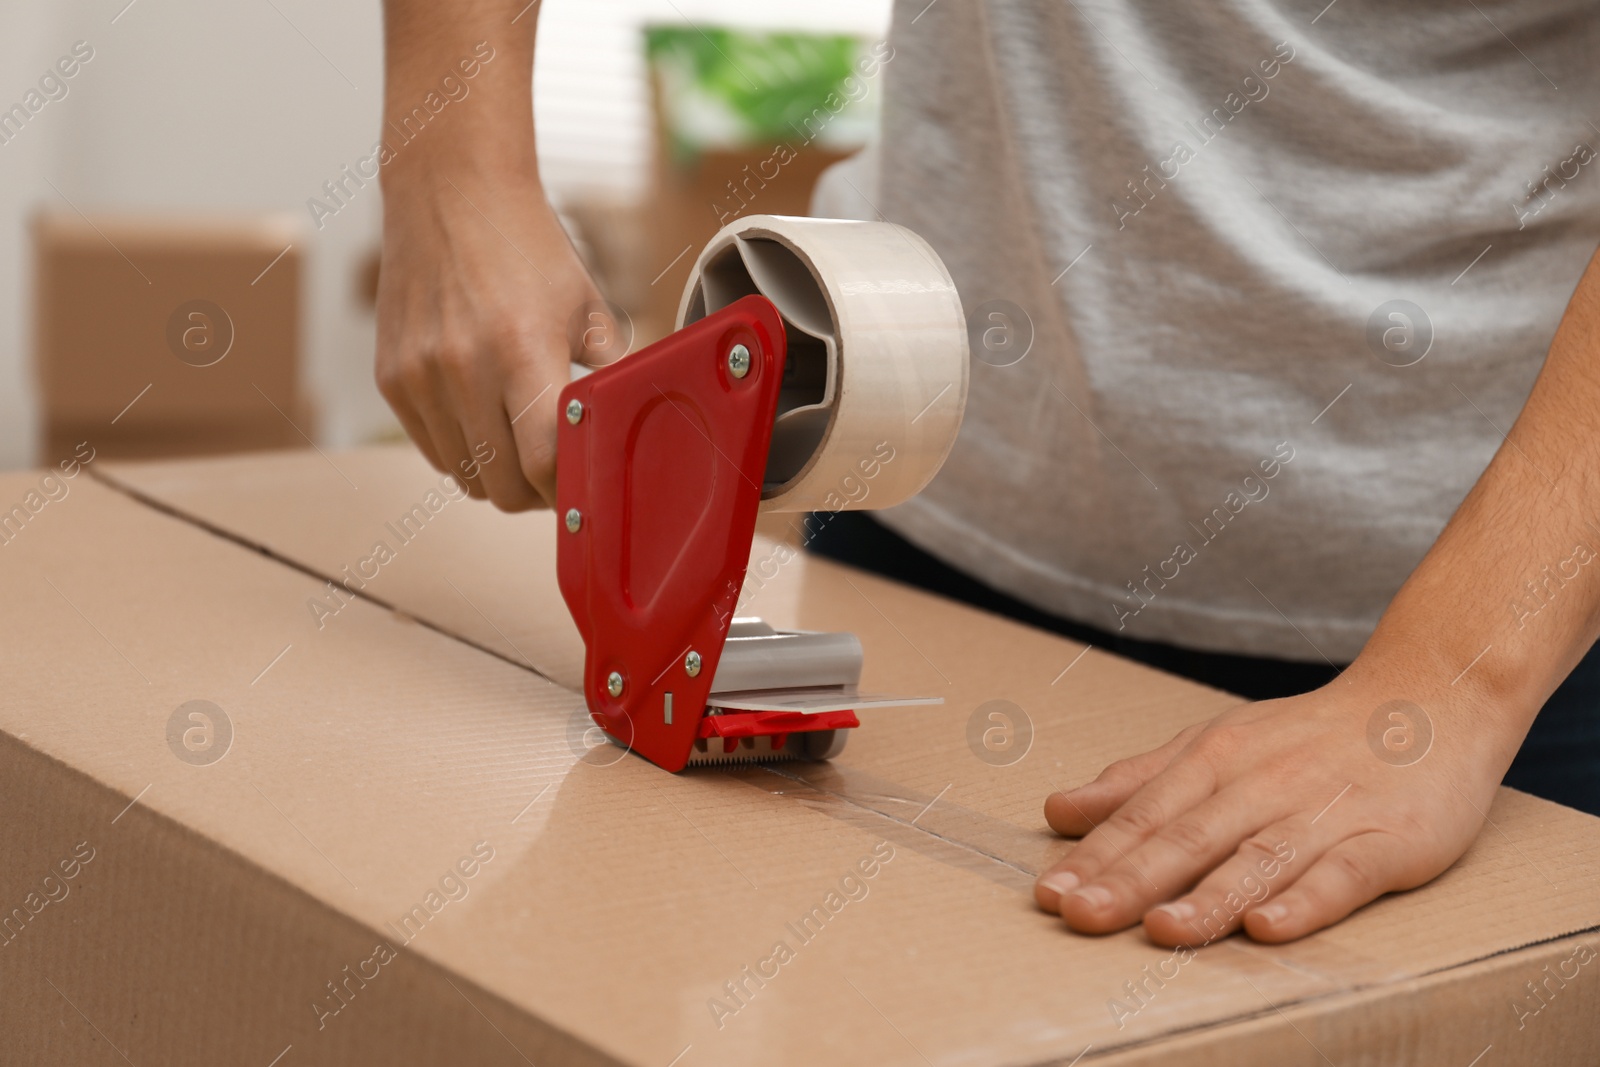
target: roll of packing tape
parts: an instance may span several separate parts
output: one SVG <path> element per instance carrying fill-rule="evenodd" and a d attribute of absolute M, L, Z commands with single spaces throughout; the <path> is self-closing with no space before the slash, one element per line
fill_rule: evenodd
<path fill-rule="evenodd" d="M 961 303 L 950 276 L 930 246 L 913 232 L 894 224 L 755 215 L 728 224 L 705 247 L 693 269 L 677 316 L 680 328 L 753 293 L 770 298 L 785 321 L 787 360 L 761 501 L 762 511 L 827 511 L 890 507 L 918 493 L 939 470 L 959 431 L 968 385 L 968 343 Z"/>

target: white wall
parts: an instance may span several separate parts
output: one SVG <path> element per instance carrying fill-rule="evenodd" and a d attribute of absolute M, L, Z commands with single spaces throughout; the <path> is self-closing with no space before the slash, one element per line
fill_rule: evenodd
<path fill-rule="evenodd" d="M 54 148 L 63 129 L 84 99 L 88 71 L 75 80 L 66 99 L 47 105 L 17 138 L 0 146 L 0 467 L 13 467 L 30 462 L 36 425 L 33 407 L 34 388 L 28 362 L 31 255 L 26 222 L 31 204 L 50 187 L 44 181 Z M 0 108 L 9 108 L 60 55 L 68 51 L 73 39 L 56 30 L 56 12 L 42 3 L 28 4 L 11 1 L 0 16 L 5 32 L 0 34 Z"/>
<path fill-rule="evenodd" d="M 46 178 L 82 210 L 291 211 L 306 221 L 307 233 L 306 373 L 321 413 L 319 435 L 334 446 L 358 443 L 393 425 L 371 382 L 372 325 L 353 289 L 356 263 L 379 240 L 380 202 L 375 182 L 317 231 L 305 204 L 340 167 L 367 153 L 378 129 L 381 100 L 380 5 L 329 4 L 308 0 L 242 0 L 224 5 L 195 0 L 93 0 L 66 2 L 0 0 L 0 107 L 9 107 L 78 39 L 90 42 L 96 55 L 71 82 L 68 97 L 48 104 L 13 142 L 0 146 L 0 468 L 31 463 L 36 423 L 28 331 L 32 289 L 26 217 L 39 204 L 68 208 Z M 695 19 L 735 25 L 842 30 L 877 36 L 886 29 L 889 0 L 818 0 L 765 3 L 729 0 L 543 0 L 535 87 L 542 169 L 554 196 L 587 187 L 633 196 L 643 187 L 649 155 L 648 109 L 637 28 L 645 22 Z"/>

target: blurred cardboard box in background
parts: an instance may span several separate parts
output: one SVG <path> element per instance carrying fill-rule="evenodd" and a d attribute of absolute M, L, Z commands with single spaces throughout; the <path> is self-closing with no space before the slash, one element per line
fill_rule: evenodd
<path fill-rule="evenodd" d="M 300 375 L 302 237 L 295 221 L 274 215 L 245 215 L 207 219 L 85 215 L 45 211 L 32 220 L 36 263 L 34 349 L 41 407 L 42 460 L 50 463 L 87 440 L 101 457 L 124 458 L 190 455 L 302 446 L 315 431 Z"/>

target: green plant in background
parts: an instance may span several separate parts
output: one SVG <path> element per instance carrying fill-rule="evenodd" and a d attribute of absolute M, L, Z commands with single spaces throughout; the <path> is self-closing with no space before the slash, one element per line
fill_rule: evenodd
<path fill-rule="evenodd" d="M 862 106 L 865 96 L 855 66 L 866 44 L 854 36 L 793 33 L 751 33 L 722 28 L 675 25 L 647 27 L 644 32 L 646 58 L 652 74 L 672 157 L 682 163 L 710 148 L 734 148 L 807 138 L 800 125 L 820 108 L 839 113 L 842 121 L 829 140 L 861 143 L 870 124 L 871 108 Z M 840 101 L 855 101 L 841 109 Z"/>

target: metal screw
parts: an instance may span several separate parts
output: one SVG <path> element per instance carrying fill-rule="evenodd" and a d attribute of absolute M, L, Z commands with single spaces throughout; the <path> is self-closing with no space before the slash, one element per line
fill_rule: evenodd
<path fill-rule="evenodd" d="M 730 351 L 727 358 L 729 372 L 737 379 L 742 379 L 747 375 L 751 364 L 751 357 L 748 348 L 742 344 L 736 344 Z"/>
<path fill-rule="evenodd" d="M 613 671 L 608 675 L 607 682 L 607 691 L 614 698 L 618 697 L 622 694 L 624 687 L 624 678 L 618 671 Z"/>
<path fill-rule="evenodd" d="M 573 397 L 568 403 L 566 407 L 566 417 L 569 424 L 577 424 L 582 418 L 584 411 L 583 403 L 579 400 Z"/>
<path fill-rule="evenodd" d="M 581 526 L 582 520 L 582 516 L 578 509 L 572 508 L 567 511 L 565 517 L 565 525 L 567 530 L 572 533 L 578 532 Z"/>
<path fill-rule="evenodd" d="M 689 677 L 697 677 L 701 670 L 702 666 L 702 660 L 700 654 L 696 651 L 690 650 L 685 659 L 685 668 L 686 672 Z"/>

